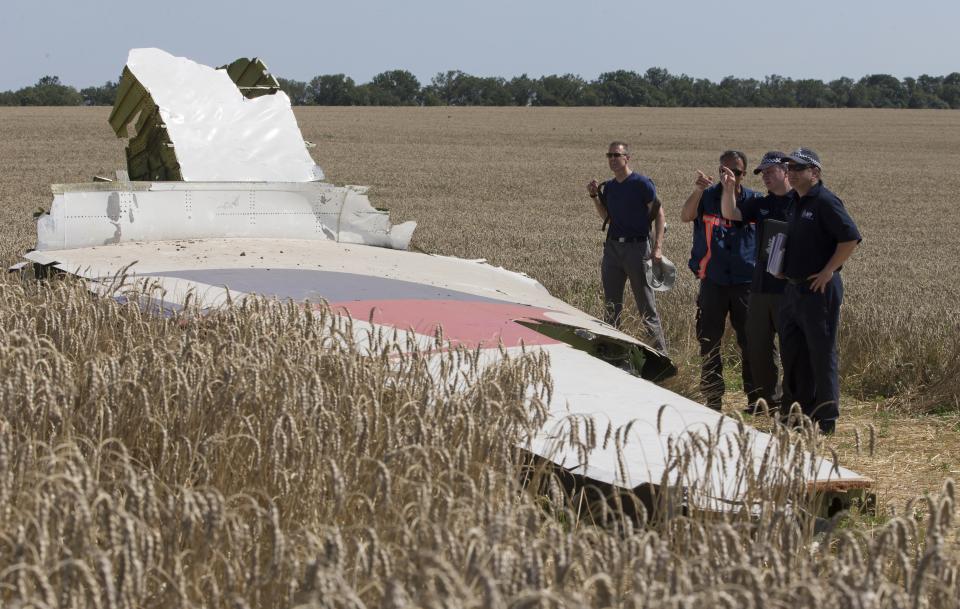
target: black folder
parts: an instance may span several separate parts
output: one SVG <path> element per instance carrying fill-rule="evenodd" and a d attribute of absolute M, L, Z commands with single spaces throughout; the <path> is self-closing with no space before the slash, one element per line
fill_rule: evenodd
<path fill-rule="evenodd" d="M 783 234 L 785 239 L 788 225 L 787 222 L 772 219 L 768 219 L 761 222 L 758 240 L 759 254 L 758 263 L 766 270 L 771 252 L 771 247 L 777 235 Z"/>

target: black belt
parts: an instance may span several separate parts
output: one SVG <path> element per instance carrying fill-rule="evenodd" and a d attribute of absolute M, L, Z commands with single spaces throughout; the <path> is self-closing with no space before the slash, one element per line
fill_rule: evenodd
<path fill-rule="evenodd" d="M 809 282 L 809 279 L 803 278 L 795 278 L 787 277 L 786 279 L 790 284 L 795 285 L 800 285 L 805 284 Z"/>
<path fill-rule="evenodd" d="M 619 243 L 634 243 L 647 241 L 647 237 L 610 237 L 608 236 L 606 240 Z"/>

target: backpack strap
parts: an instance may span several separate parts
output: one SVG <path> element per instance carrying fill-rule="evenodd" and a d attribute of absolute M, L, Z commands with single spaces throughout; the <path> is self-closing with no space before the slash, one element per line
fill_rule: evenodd
<path fill-rule="evenodd" d="M 600 230 L 604 233 L 606 231 L 610 221 L 610 214 L 606 202 L 605 193 L 604 191 L 606 182 L 602 182 L 604 183 L 599 184 L 597 192 L 599 200 L 604 209 L 606 213 L 606 217 L 604 220 Z"/>
<path fill-rule="evenodd" d="M 651 223 L 655 221 L 662 205 L 660 200 L 658 196 L 655 196 L 654 200 L 651 202 L 649 210 L 649 220 Z"/>

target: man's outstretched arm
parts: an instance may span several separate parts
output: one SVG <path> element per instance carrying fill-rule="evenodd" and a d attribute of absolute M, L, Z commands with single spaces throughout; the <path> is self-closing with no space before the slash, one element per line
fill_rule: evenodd
<path fill-rule="evenodd" d="M 698 169 L 695 184 L 695 189 L 686 200 L 683 205 L 681 211 L 681 221 L 686 222 L 694 221 L 698 215 L 699 204 L 704 190 L 711 185 L 713 181 L 712 177 L 706 175 Z"/>

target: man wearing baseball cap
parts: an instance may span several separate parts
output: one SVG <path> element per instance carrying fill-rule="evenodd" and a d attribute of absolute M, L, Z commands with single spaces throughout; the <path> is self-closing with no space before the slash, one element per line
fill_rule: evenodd
<path fill-rule="evenodd" d="M 841 200 L 824 186 L 822 180 L 823 164 L 815 151 L 801 147 L 786 156 L 788 175 L 792 186 L 783 273 L 787 281 L 780 316 L 780 338 L 786 390 L 802 409 L 803 413 L 815 421 L 823 433 L 833 433 L 839 414 L 839 392 L 837 337 L 843 288 L 840 271 L 862 239 L 860 233 Z"/>
<path fill-rule="evenodd" d="M 768 151 L 754 170 L 754 175 L 760 174 L 769 194 L 763 197 L 743 199 L 738 204 L 735 193 L 735 175 L 725 167 L 721 168 L 720 178 L 723 189 L 721 200 L 723 217 L 729 220 L 756 223 L 758 228 L 757 262 L 751 283 L 745 328 L 747 339 L 747 358 L 750 363 L 754 390 L 748 394 L 747 414 L 760 413 L 759 400 L 763 399 L 771 411 L 779 410 L 783 394 L 780 380 L 779 359 L 776 337 L 779 332 L 779 313 L 785 281 L 767 273 L 765 265 L 760 262 L 761 251 L 767 247 L 772 235 L 764 234 L 764 220 L 786 221 L 790 198 L 787 194 L 791 189 L 787 174 L 786 153 L 779 151 Z"/>

